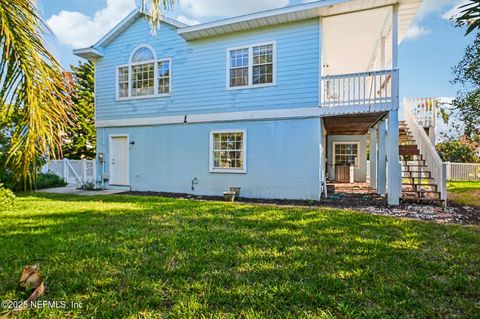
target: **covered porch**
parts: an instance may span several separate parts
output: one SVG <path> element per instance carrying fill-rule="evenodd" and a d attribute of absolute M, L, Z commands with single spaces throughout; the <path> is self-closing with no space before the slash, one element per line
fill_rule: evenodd
<path fill-rule="evenodd" d="M 407 21 L 410 22 L 411 17 L 407 7 L 395 4 L 321 18 L 322 46 L 321 63 L 320 100 L 320 106 L 325 114 L 332 115 L 363 112 L 368 113 L 373 113 L 398 109 L 399 102 L 398 97 L 399 77 L 398 66 L 398 45 L 406 29 Z"/>
<path fill-rule="evenodd" d="M 325 116 L 321 118 L 322 128 L 322 160 L 321 175 L 327 187 L 327 194 L 340 193 L 374 194 L 384 196 L 388 199 L 388 205 L 399 205 L 401 194 L 401 168 L 399 160 L 398 127 L 398 111 L 372 113 L 330 116 Z"/>

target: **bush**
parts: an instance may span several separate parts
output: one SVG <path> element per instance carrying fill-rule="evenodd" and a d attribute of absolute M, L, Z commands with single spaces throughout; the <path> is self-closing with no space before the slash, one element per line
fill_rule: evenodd
<path fill-rule="evenodd" d="M 88 181 L 84 183 L 79 187 L 79 189 L 87 191 L 92 191 L 97 189 L 96 184 L 94 182 Z"/>
<path fill-rule="evenodd" d="M 42 173 L 37 176 L 37 179 L 35 184 L 35 188 L 37 189 L 41 189 L 59 187 L 63 187 L 67 185 L 67 183 L 64 179 L 53 173 L 49 172 L 45 173 Z"/>
<path fill-rule="evenodd" d="M 3 184 L 0 184 L 0 212 L 8 211 L 13 209 L 15 201 L 15 196 L 12 191 L 3 187 Z"/>

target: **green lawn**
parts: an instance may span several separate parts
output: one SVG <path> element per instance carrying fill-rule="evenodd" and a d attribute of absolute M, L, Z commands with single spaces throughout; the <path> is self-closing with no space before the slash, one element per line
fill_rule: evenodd
<path fill-rule="evenodd" d="M 480 182 L 448 182 L 447 187 L 449 194 L 448 193 L 449 200 L 456 202 L 460 204 L 465 205 L 480 206 Z"/>
<path fill-rule="evenodd" d="M 19 317 L 46 318 L 84 317 L 99 318 L 181 318 L 185 317 L 254 318 L 310 317 L 379 318 L 480 318 L 480 228 L 446 225 L 384 217 L 332 209 L 283 208 L 145 197 L 109 196 L 92 198 L 37 194 L 33 197 L 20 198 L 15 211 L 0 214 L 0 300 L 18 300 L 25 297 L 15 289 L 18 277 L 23 265 L 38 264 L 48 283 L 48 294 L 41 298 L 52 301 L 82 302 L 83 308 L 75 310 L 45 309 L 22 313 Z"/>

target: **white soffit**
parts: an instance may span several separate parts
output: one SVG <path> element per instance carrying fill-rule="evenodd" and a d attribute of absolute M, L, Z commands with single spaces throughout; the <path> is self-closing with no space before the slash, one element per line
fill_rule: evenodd
<path fill-rule="evenodd" d="M 198 25 L 179 29 L 178 33 L 187 40 L 192 40 L 216 36 L 223 34 L 255 29 L 267 26 L 304 20 L 319 17 L 324 17 L 355 12 L 399 4 L 399 34 L 401 39 L 406 32 L 420 5 L 423 0 L 325 0 L 261 12 L 227 19 Z"/>

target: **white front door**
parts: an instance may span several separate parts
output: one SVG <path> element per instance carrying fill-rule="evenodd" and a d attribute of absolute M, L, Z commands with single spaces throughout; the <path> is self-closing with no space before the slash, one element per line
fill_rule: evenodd
<path fill-rule="evenodd" d="M 129 185 L 129 172 L 128 174 L 129 164 L 128 162 L 129 158 L 129 145 L 128 136 L 110 136 L 110 154 L 109 158 L 110 170 L 110 185 Z"/>

